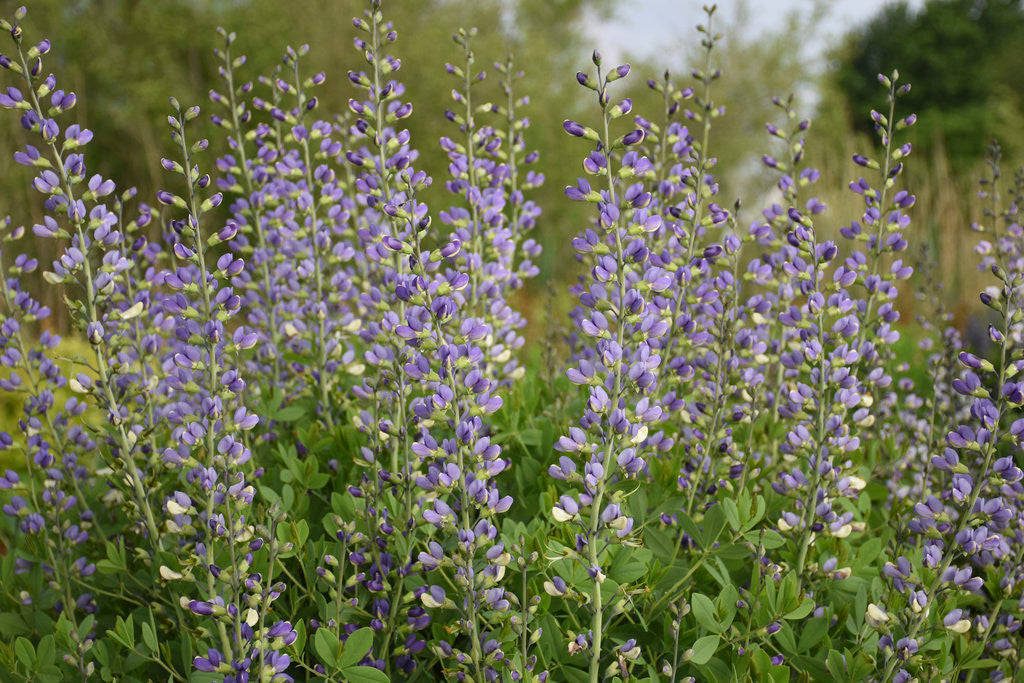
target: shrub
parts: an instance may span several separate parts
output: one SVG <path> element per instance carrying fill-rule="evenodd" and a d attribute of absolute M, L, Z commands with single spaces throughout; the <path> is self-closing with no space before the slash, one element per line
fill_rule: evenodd
<path fill-rule="evenodd" d="M 880 74 L 886 107 L 870 114 L 881 146 L 852 160 L 866 173 L 849 186 L 864 201 L 864 212 L 837 230 L 813 190 L 819 173 L 803 164 L 806 130 L 793 98 L 776 100 L 780 118 L 765 128 L 781 149 L 761 161 L 778 182 L 775 199 L 756 215 L 718 197 L 713 121 L 726 113 L 714 100 L 714 7 L 701 30 L 706 59 L 686 88 L 669 75 L 648 82 L 662 108 L 646 118 L 612 94 L 630 66 L 607 66 L 598 51 L 576 81 L 597 99 L 593 120 L 563 124 L 589 147 L 568 199 L 593 205 L 594 218 L 572 243 L 582 267 L 563 360 L 552 338 L 542 353 L 524 352 L 523 319 L 508 300 L 536 272 L 534 228 L 544 217 L 528 193 L 539 186 L 515 61 L 496 62 L 497 85 L 477 66 L 473 30 L 456 33 L 450 134 L 439 142 L 449 162 L 448 207 L 423 203 L 430 183 L 402 121 L 413 114 L 388 51 L 398 36 L 376 0 L 354 26 L 365 69 L 347 74 L 359 93 L 342 116 L 318 117 L 316 90 L 327 78 L 303 69 L 307 48 L 289 49 L 273 74 L 249 82 L 232 33 L 222 31 L 220 85 L 210 92 L 222 156 L 207 165 L 208 142 L 193 135 L 200 109 L 171 100 L 168 182 L 152 206 L 86 168 L 90 131 L 65 121 L 77 99 L 42 68 L 51 43 L 23 35 L 24 8 L 2 24 L 14 42 L 0 62 L 12 79 L 0 105 L 18 113 L 30 142 L 14 158 L 33 169 L 45 216 L 31 231 L 63 248 L 42 278 L 63 292 L 80 344 L 67 346 L 40 324 L 49 314 L 24 283 L 40 265 L 17 251 L 25 229 L 4 223 L 0 388 L 20 399 L 21 413 L 0 442 L 21 464 L 5 473 L 0 663 L 10 680 L 523 680 L 894 680 L 1016 677 L 1024 537 L 1019 440 L 1024 431 L 1021 338 L 1023 172 L 1005 190 L 994 145 L 978 254 L 995 282 L 980 298 L 993 313 L 990 351 L 967 351 L 930 290 L 935 314 L 916 329 L 899 320 L 899 286 L 913 275 L 905 254 L 914 196 L 899 185 L 910 147 L 898 138 L 917 118 L 898 107 L 910 86 Z M 909 330 L 922 351 L 909 356 L 896 344 Z"/>

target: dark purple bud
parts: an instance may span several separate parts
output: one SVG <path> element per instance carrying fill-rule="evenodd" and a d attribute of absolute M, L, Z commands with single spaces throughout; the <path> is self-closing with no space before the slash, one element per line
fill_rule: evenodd
<path fill-rule="evenodd" d="M 584 126 L 574 121 L 566 119 L 563 123 L 563 128 L 567 133 L 576 137 L 584 137 L 586 133 Z"/>
<path fill-rule="evenodd" d="M 643 129 L 635 129 L 622 138 L 622 143 L 626 146 L 630 146 L 642 142 L 645 136 Z"/>

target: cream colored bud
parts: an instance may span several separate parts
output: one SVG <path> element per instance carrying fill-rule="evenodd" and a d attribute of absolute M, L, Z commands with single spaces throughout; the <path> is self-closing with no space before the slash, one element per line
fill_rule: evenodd
<path fill-rule="evenodd" d="M 164 565 L 159 567 L 159 573 L 162 578 L 167 581 L 176 580 L 183 578 L 183 574 L 179 572 L 175 571 Z"/>
<path fill-rule="evenodd" d="M 437 601 L 433 597 L 429 592 L 424 592 L 421 597 L 421 600 L 426 608 L 439 608 L 443 606 L 443 603 Z"/>
<path fill-rule="evenodd" d="M 165 506 L 168 512 L 174 515 L 183 515 L 187 513 L 189 509 L 184 507 L 178 503 L 173 498 L 168 500 Z"/>
<path fill-rule="evenodd" d="M 634 444 L 638 444 L 646 440 L 649 431 L 647 425 L 642 425 L 638 430 L 636 435 L 632 437 L 631 442 Z"/>
<path fill-rule="evenodd" d="M 889 620 L 889 615 L 881 608 L 873 603 L 871 603 L 867 606 L 866 613 L 866 618 L 869 624 L 875 627 Z"/>
<path fill-rule="evenodd" d="M 838 530 L 832 533 L 832 537 L 842 539 L 849 536 L 853 530 L 853 527 L 849 524 L 845 524 Z"/>
<path fill-rule="evenodd" d="M 947 627 L 948 630 L 961 634 L 965 633 L 971 629 L 971 622 L 966 619 L 961 619 L 956 622 L 950 626 Z"/>
<path fill-rule="evenodd" d="M 552 515 L 557 522 L 566 522 L 572 519 L 573 515 L 569 514 L 568 512 L 559 506 L 555 505 L 552 509 Z"/>
<path fill-rule="evenodd" d="M 120 316 L 123 320 L 127 320 L 132 319 L 140 315 L 144 309 L 143 302 L 139 301 L 132 306 L 121 313 Z"/>

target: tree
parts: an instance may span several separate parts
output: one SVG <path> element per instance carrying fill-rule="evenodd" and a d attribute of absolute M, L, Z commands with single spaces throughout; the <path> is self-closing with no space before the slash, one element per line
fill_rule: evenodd
<path fill-rule="evenodd" d="M 1024 3 L 1019 0 L 928 0 L 920 10 L 915 11 L 904 1 L 885 6 L 867 25 L 850 33 L 836 55 L 840 65 L 834 76 L 856 127 L 867 129 L 862 112 L 877 93 L 876 75 L 898 68 L 902 76 L 914 85 L 905 105 L 919 114 L 921 123 L 913 137 L 919 152 L 929 152 L 940 142 L 954 163 L 975 161 L 984 154 L 987 142 L 996 136 L 1010 152 L 1024 150 L 1024 139 L 1020 127 L 1024 103 L 1024 89 L 1020 89 L 1020 76 L 1024 63 Z"/>

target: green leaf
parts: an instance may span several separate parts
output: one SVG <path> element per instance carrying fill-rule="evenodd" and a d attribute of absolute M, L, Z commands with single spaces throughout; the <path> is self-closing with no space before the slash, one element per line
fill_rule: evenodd
<path fill-rule="evenodd" d="M 158 641 L 157 636 L 151 625 L 147 622 L 143 621 L 141 624 L 143 643 L 154 653 L 158 652 Z"/>
<path fill-rule="evenodd" d="M 990 658 L 983 659 L 977 659 L 966 664 L 961 665 L 961 669 L 976 669 L 993 667 L 999 665 L 999 660 Z"/>
<path fill-rule="evenodd" d="M 309 530 L 308 524 L 303 518 L 297 521 L 299 522 L 291 521 L 290 541 L 294 544 L 296 550 L 303 548 L 308 538 Z"/>
<path fill-rule="evenodd" d="M 34 680 L 40 683 L 61 683 L 66 680 L 62 671 L 56 665 L 50 664 L 49 665 L 41 666 L 33 672 L 35 675 Z"/>
<path fill-rule="evenodd" d="M 798 650 L 802 653 L 807 653 L 827 635 L 828 631 L 827 619 L 823 617 L 808 620 L 803 626 L 798 644 Z"/>
<path fill-rule="evenodd" d="M 721 506 L 714 506 L 708 511 L 704 521 L 702 537 L 702 545 L 705 549 L 711 547 L 721 534 L 725 527 L 726 523 L 726 517 Z"/>
<path fill-rule="evenodd" d="M 626 584 L 638 580 L 648 572 L 649 560 L 652 554 L 650 550 L 645 548 L 636 548 L 628 550 L 618 550 L 607 569 L 607 576 L 620 584 Z"/>
<path fill-rule="evenodd" d="M 730 526 L 734 531 L 738 531 L 741 525 L 738 506 L 735 501 L 727 497 L 722 502 L 723 509 L 727 520 Z"/>
<path fill-rule="evenodd" d="M 797 620 L 802 619 L 812 612 L 815 606 L 814 600 L 810 599 L 804 599 L 797 607 L 784 615 L 784 619 Z"/>
<path fill-rule="evenodd" d="M 693 650 L 692 662 L 697 665 L 703 665 L 707 663 L 717 651 L 720 639 L 720 635 L 709 635 L 699 639 L 694 643 Z"/>
<path fill-rule="evenodd" d="M 718 605 L 717 613 L 721 614 L 721 626 L 723 631 L 727 630 L 734 620 L 737 610 L 736 604 L 739 599 L 739 595 L 737 589 L 731 584 L 724 588 L 722 592 L 716 601 Z"/>
<path fill-rule="evenodd" d="M 749 558 L 752 554 L 748 547 L 739 543 L 726 543 L 718 546 L 712 550 L 712 554 L 716 557 L 725 560 L 733 560 Z"/>
<path fill-rule="evenodd" d="M 293 624 L 297 635 L 296 639 L 292 645 L 294 647 L 296 652 L 301 653 L 305 647 L 307 636 L 303 620 L 299 620 Z"/>
<path fill-rule="evenodd" d="M 56 656 L 56 649 L 54 635 L 47 635 L 40 640 L 36 650 L 36 657 L 37 663 L 40 667 L 54 663 Z"/>
<path fill-rule="evenodd" d="M 312 477 L 306 482 L 307 488 L 314 491 L 323 488 L 329 482 L 330 478 L 328 474 L 324 473 L 318 473 Z"/>
<path fill-rule="evenodd" d="M 276 411 L 272 416 L 272 420 L 279 422 L 292 422 L 298 420 L 306 414 L 306 409 L 301 406 L 289 406 Z"/>
<path fill-rule="evenodd" d="M 22 619 L 15 614 L 5 612 L 0 614 L 0 633 L 6 638 L 12 638 L 16 636 L 25 634 L 31 631 L 24 623 Z"/>
<path fill-rule="evenodd" d="M 123 568 L 117 564 L 105 559 L 102 559 L 95 563 L 98 571 L 102 574 L 114 574 L 123 572 Z"/>
<path fill-rule="evenodd" d="M 342 672 L 343 680 L 353 683 L 389 683 L 390 681 L 387 675 L 373 667 L 361 666 L 345 668 Z"/>
<path fill-rule="evenodd" d="M 743 527 L 744 533 L 754 528 L 764 515 L 766 510 L 766 503 L 764 497 L 759 494 L 756 499 L 756 509 L 751 513 L 750 517 L 745 520 Z"/>
<path fill-rule="evenodd" d="M 854 611 L 852 615 L 855 621 L 858 633 L 862 629 L 868 602 L 866 587 L 862 584 L 858 590 L 855 598 Z"/>
<path fill-rule="evenodd" d="M 674 556 L 674 540 L 668 531 L 654 527 L 647 527 L 644 531 L 644 540 L 645 544 L 653 553 L 655 557 L 665 562 L 669 562 Z"/>
<path fill-rule="evenodd" d="M 702 537 L 700 530 L 690 517 L 685 512 L 678 512 L 678 521 L 683 531 L 698 543 Z"/>
<path fill-rule="evenodd" d="M 859 550 L 855 564 L 856 568 L 869 566 L 878 556 L 881 552 L 882 548 L 882 539 L 876 535 L 866 540 Z"/>
<path fill-rule="evenodd" d="M 827 670 L 824 662 L 820 658 L 800 654 L 788 660 L 790 666 L 797 670 L 807 674 L 810 681 L 828 680 Z"/>
<path fill-rule="evenodd" d="M 15 640 L 14 647 L 15 653 L 18 659 L 24 666 L 30 670 L 35 668 L 36 657 L 34 649 L 30 641 L 23 637 L 19 637 Z"/>
<path fill-rule="evenodd" d="M 764 600 L 765 606 L 771 613 L 777 613 L 776 607 L 777 593 L 775 582 L 771 580 L 767 580 L 764 585 Z"/>
<path fill-rule="evenodd" d="M 369 651 L 373 643 L 373 634 L 371 629 L 364 627 L 352 633 L 345 642 L 342 654 L 338 661 L 338 667 L 349 667 L 360 661 Z"/>
<path fill-rule="evenodd" d="M 87 636 L 92 630 L 95 622 L 95 615 L 91 614 L 87 614 L 78 624 L 78 634 L 83 641 Z"/>
<path fill-rule="evenodd" d="M 92 649 L 96 660 L 102 667 L 108 667 L 110 662 L 110 656 L 109 649 L 106 642 L 101 639 L 96 641 Z"/>
<path fill-rule="evenodd" d="M 776 640 L 785 652 L 793 654 L 797 654 L 797 645 L 795 636 L 792 629 L 787 623 L 783 622 L 782 624 L 782 628 L 776 635 Z"/>
<path fill-rule="evenodd" d="M 334 668 L 338 667 L 340 652 L 340 643 L 336 635 L 326 628 L 318 629 L 314 638 L 314 648 L 316 653 L 323 662 Z"/>
<path fill-rule="evenodd" d="M 526 446 L 540 447 L 544 435 L 540 429 L 532 428 L 519 430 L 518 435 L 519 440 Z"/>
<path fill-rule="evenodd" d="M 134 624 L 132 615 L 129 615 L 126 621 L 119 616 L 116 618 L 115 627 L 113 630 L 107 632 L 113 639 L 128 649 L 134 648 L 135 643 Z"/>
<path fill-rule="evenodd" d="M 560 670 L 563 679 L 569 683 L 589 683 L 590 679 L 588 673 L 585 671 L 568 666 L 563 666 Z"/>
<path fill-rule="evenodd" d="M 756 546 L 759 544 L 763 545 L 765 549 L 774 549 L 784 545 L 785 541 L 779 533 L 770 529 L 764 529 L 759 531 L 757 530 L 748 531 L 744 533 L 744 538 L 749 542 Z"/>
<path fill-rule="evenodd" d="M 713 632 L 718 633 L 722 630 L 715 613 L 715 608 L 713 603 L 707 596 L 698 593 L 692 596 L 691 601 L 692 611 L 697 622 Z"/>
<path fill-rule="evenodd" d="M 835 650 L 830 650 L 827 657 L 828 672 L 834 680 L 847 680 L 847 668 L 841 653 Z"/>
<path fill-rule="evenodd" d="M 773 667 L 770 657 L 761 647 L 755 645 L 752 647 L 751 662 L 755 671 L 759 674 L 759 678 L 763 679 L 764 675 Z"/>

